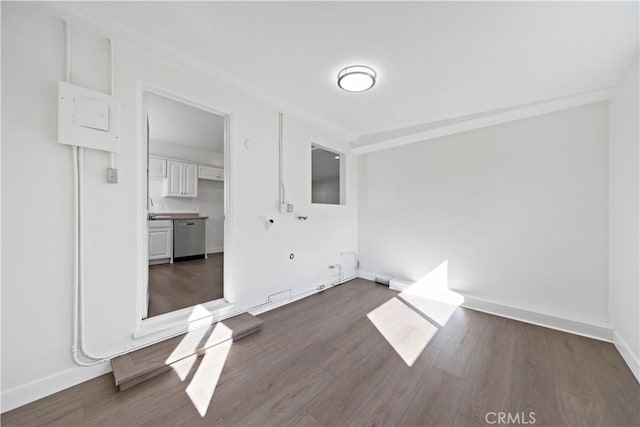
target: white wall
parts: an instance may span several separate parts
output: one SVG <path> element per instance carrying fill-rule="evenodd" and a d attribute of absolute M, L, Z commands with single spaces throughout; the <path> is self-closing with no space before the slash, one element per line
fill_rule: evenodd
<path fill-rule="evenodd" d="M 193 162 L 209 164 L 216 167 L 224 167 L 224 153 L 193 147 L 156 140 L 149 140 L 149 153 L 153 155 L 181 160 L 185 160 Z"/>
<path fill-rule="evenodd" d="M 636 59 L 615 89 L 610 102 L 609 112 L 610 130 L 609 163 L 610 173 L 609 177 L 610 275 L 609 303 L 612 326 L 615 332 L 614 342 L 635 374 L 640 380 L 640 280 L 639 223 L 640 219 L 639 198 L 640 187 L 639 178 L 639 140 L 639 76 L 638 59 Z"/>
<path fill-rule="evenodd" d="M 327 265 L 344 262 L 347 274 L 354 274 L 351 257 L 339 253 L 356 249 L 355 161 L 349 156 L 347 206 L 311 206 L 310 151 L 311 140 L 344 152 L 344 142 L 286 116 L 285 121 L 285 176 L 288 200 L 296 205 L 296 213 L 309 216 L 309 221 L 299 221 L 292 215 L 278 213 L 278 111 L 268 104 L 186 68 L 170 58 L 163 58 L 115 39 L 115 87 L 122 104 L 122 150 L 117 159 L 120 182 L 116 185 L 105 183 L 106 153 L 86 152 L 85 176 L 86 218 L 86 347 L 95 354 L 108 354 L 144 342 L 131 337 L 136 324 L 136 288 L 147 260 L 137 258 L 146 244 L 142 230 L 146 227 L 144 194 L 146 165 L 137 82 L 143 82 L 232 114 L 230 177 L 232 195 L 228 220 L 230 229 L 230 269 L 226 272 L 233 288 L 224 296 L 239 306 L 263 303 L 270 294 L 289 289 L 295 294 L 336 278 Z M 57 81 L 64 77 L 64 34 L 61 20 L 66 14 L 47 3 L 2 3 L 2 105 L 3 109 L 2 212 L 4 231 L 2 242 L 2 384 L 3 410 L 96 374 L 96 370 L 76 367 L 71 358 L 73 230 L 71 148 L 57 144 Z M 73 56 L 72 82 L 107 92 L 109 79 L 108 45 L 102 32 L 71 15 Z M 264 227 L 267 217 L 276 220 L 270 232 Z M 244 147 L 246 138 L 251 138 L 250 151 Z M 47 352 L 26 350 L 35 346 Z M 297 254 L 292 262 L 289 253 Z"/>
<path fill-rule="evenodd" d="M 601 324 L 607 321 L 608 244 L 607 178 L 607 103 L 598 103 L 542 116 L 512 122 L 360 156 L 358 168 L 359 199 L 358 206 L 360 260 L 362 270 L 413 281 L 419 279 L 448 260 L 448 284 L 451 288 L 476 297 L 530 308 L 542 312 L 565 313 L 569 316 Z"/>

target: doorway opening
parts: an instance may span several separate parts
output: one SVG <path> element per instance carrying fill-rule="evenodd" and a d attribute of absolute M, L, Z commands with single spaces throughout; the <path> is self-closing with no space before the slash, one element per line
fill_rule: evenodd
<path fill-rule="evenodd" d="M 224 266 L 226 194 L 225 152 L 228 132 L 228 117 L 196 105 L 146 90 L 142 94 L 146 128 L 147 158 L 147 189 L 146 193 L 148 250 L 148 276 L 142 319 L 150 318 L 224 299 Z"/>

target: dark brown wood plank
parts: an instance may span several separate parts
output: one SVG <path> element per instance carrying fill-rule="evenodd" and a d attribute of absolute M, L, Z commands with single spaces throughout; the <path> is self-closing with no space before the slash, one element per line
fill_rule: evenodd
<path fill-rule="evenodd" d="M 175 262 L 171 264 L 160 264 L 149 266 L 149 303 L 148 316 L 151 317 L 200 304 L 218 299 L 223 298 L 223 253 L 208 254 L 208 258 Z"/>
<path fill-rule="evenodd" d="M 446 324 L 441 326 L 410 368 L 366 315 L 395 296 L 395 292 L 364 280 L 354 281 L 261 315 L 264 324 L 261 331 L 236 342 L 227 342 L 230 347 L 215 346 L 213 364 L 194 354 L 170 366 L 172 371 L 144 382 L 124 392 L 117 392 L 110 375 L 102 376 L 1 415 L 4 426 L 120 426 L 213 425 L 222 426 L 261 425 L 377 425 L 381 426 L 452 425 L 485 425 L 485 411 L 536 411 L 537 425 L 592 425 L 637 426 L 640 396 L 638 383 L 611 344 L 458 308 Z M 205 397 L 206 414 L 202 417 L 188 391 L 197 374 L 212 379 L 212 398 Z"/>
<path fill-rule="evenodd" d="M 409 426 L 447 426 L 451 425 L 456 416 L 458 405 L 464 386 L 464 380 L 436 368 L 432 368 L 420 386 L 398 424 Z"/>
<path fill-rule="evenodd" d="M 117 357 L 111 360 L 115 384 L 124 390 L 143 381 L 168 370 L 168 366 L 194 354 L 203 354 L 206 349 L 212 347 L 230 339 L 237 340 L 259 331 L 263 323 L 260 319 L 247 313 L 243 313 L 215 324 L 200 328 L 162 342 L 143 348 L 122 356 Z"/>
<path fill-rule="evenodd" d="M 478 336 L 469 342 L 473 340 L 473 356 L 467 359 L 469 364 L 466 374 L 466 382 L 460 403 L 459 412 L 476 422 L 484 422 L 487 412 L 510 411 L 510 389 L 513 372 L 513 360 L 515 340 L 513 321 L 499 317 L 485 315 L 477 317 L 476 321 L 482 318 L 484 326 Z"/>

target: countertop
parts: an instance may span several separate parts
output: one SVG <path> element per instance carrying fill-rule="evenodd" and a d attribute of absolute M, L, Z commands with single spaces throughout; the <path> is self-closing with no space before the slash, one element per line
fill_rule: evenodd
<path fill-rule="evenodd" d="M 147 218 L 150 220 L 186 220 L 207 219 L 209 216 L 202 216 L 197 213 L 153 213 L 153 217 Z"/>

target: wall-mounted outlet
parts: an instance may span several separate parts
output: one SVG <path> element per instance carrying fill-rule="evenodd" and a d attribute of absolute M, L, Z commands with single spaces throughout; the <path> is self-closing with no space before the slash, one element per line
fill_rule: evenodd
<path fill-rule="evenodd" d="M 118 183 L 118 169 L 112 168 L 107 168 L 107 183 Z"/>
<path fill-rule="evenodd" d="M 294 205 L 290 203 L 284 203 L 280 205 L 280 208 L 281 212 L 286 213 L 292 213 L 294 210 Z"/>

